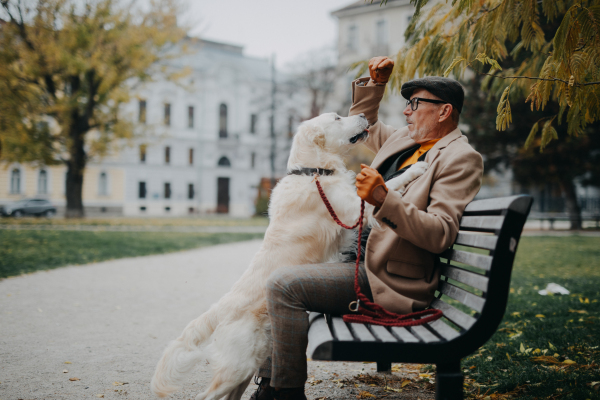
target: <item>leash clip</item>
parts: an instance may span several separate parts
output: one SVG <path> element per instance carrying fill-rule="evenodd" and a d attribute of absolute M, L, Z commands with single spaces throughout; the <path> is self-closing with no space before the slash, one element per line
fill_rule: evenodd
<path fill-rule="evenodd" d="M 358 312 L 360 305 L 360 301 L 359 299 L 355 301 L 350 302 L 348 307 L 350 311 L 354 312 Z M 353 306 L 355 303 L 355 307 L 353 310 Z"/>
<path fill-rule="evenodd" d="M 314 177 L 312 181 L 311 182 L 311 183 L 317 181 L 318 181 L 318 179 L 320 175 L 317 170 L 315 173 L 314 171 Z"/>

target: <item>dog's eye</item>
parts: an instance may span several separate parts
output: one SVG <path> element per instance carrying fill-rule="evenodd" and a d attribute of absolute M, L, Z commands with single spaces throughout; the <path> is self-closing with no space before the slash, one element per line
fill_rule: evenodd
<path fill-rule="evenodd" d="M 335 118 L 336 122 L 337 120 L 341 120 L 341 117 L 337 116 Z"/>

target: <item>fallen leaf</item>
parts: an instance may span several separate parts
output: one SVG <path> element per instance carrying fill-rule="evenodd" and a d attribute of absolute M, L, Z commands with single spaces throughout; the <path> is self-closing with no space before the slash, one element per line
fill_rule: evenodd
<path fill-rule="evenodd" d="M 541 356 L 537 357 L 532 357 L 530 361 L 542 363 L 557 364 L 561 364 L 561 363 L 557 358 L 549 356 Z"/>
<path fill-rule="evenodd" d="M 514 312 L 510 315 L 515 316 L 520 316 L 520 312 Z"/>
<path fill-rule="evenodd" d="M 403 388 L 411 383 L 411 381 L 409 380 L 403 380 L 401 384 L 401 388 Z"/>
<path fill-rule="evenodd" d="M 113 382 L 113 386 L 121 386 L 129 383 L 127 382 L 115 382 L 117 381 Z"/>
<path fill-rule="evenodd" d="M 361 391 L 357 397 L 357 398 L 362 399 L 376 397 L 376 396 L 366 391 Z"/>
<path fill-rule="evenodd" d="M 73 377 L 68 379 L 71 381 L 79 381 L 80 379 L 76 377 Z"/>
<path fill-rule="evenodd" d="M 556 348 L 552 343 L 548 342 L 549 344 L 550 349 L 552 350 L 556 350 Z"/>
<path fill-rule="evenodd" d="M 541 352 L 542 351 L 538 348 L 534 350 L 533 353 L 534 354 L 540 354 Z"/>
<path fill-rule="evenodd" d="M 63 373 L 68 373 L 69 371 L 65 369 L 64 371 L 63 369 Z"/>
<path fill-rule="evenodd" d="M 546 317 L 542 314 L 536 314 L 535 318 L 536 317 L 540 318 L 544 318 Z"/>
<path fill-rule="evenodd" d="M 69 361 L 65 361 L 64 364 L 73 364 Z"/>
<path fill-rule="evenodd" d="M 579 299 L 581 303 L 588 304 L 590 303 L 588 298 L 584 298 L 580 297 Z"/>
<path fill-rule="evenodd" d="M 469 368 L 470 369 L 474 369 L 477 367 L 474 365 Z"/>
<path fill-rule="evenodd" d="M 519 351 L 522 353 L 526 352 L 525 351 L 525 348 L 522 342 L 520 345 L 520 347 Z"/>
<path fill-rule="evenodd" d="M 104 394 L 96 394 L 96 397 L 100 398 L 104 398 Z"/>
<path fill-rule="evenodd" d="M 587 311 L 585 310 L 577 310 L 569 309 L 569 312 L 573 313 L 586 314 L 587 314 Z"/>
<path fill-rule="evenodd" d="M 398 389 L 389 387 L 387 387 L 383 390 L 388 391 L 390 391 L 399 393 L 402 392 L 402 389 Z"/>
<path fill-rule="evenodd" d="M 507 358 L 510 362 L 511 360 L 511 358 L 509 354 L 507 352 L 506 354 Z"/>
<path fill-rule="evenodd" d="M 576 362 L 572 360 L 568 359 L 562 362 L 565 364 L 569 364 L 567 365 L 576 364 Z"/>

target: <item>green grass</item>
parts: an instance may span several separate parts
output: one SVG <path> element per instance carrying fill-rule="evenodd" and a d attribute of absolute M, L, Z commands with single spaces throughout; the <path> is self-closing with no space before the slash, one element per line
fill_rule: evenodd
<path fill-rule="evenodd" d="M 507 310 L 498 331 L 476 354 L 462 360 L 462 368 L 465 373 L 468 398 L 484 398 L 547 399 L 600 399 L 600 392 L 591 387 L 592 382 L 600 382 L 600 250 L 600 238 L 575 237 L 525 237 L 521 239 L 513 271 L 511 289 Z M 550 282 L 558 283 L 571 291 L 569 296 L 543 296 L 536 293 Z M 573 360 L 575 364 L 565 364 L 565 360 Z M 554 357 L 534 360 L 539 356 Z"/>
<path fill-rule="evenodd" d="M 164 253 L 218 244 L 261 238 L 263 234 L 237 233 L 194 233 L 116 232 L 60 231 L 0 230 L 0 279 L 33 271 L 51 269 L 67 265 L 82 264 L 120 258 Z"/>
<path fill-rule="evenodd" d="M 145 218 L 123 217 L 90 218 L 70 219 L 56 217 L 52 218 L 29 217 L 15 218 L 0 217 L 0 225 L 8 225 L 12 226 L 17 225 L 58 225 L 62 226 L 66 225 L 71 226 L 155 226 L 178 227 L 230 226 L 267 226 L 269 222 L 268 218 L 264 217 L 241 218 L 225 217 L 215 215 L 213 216 L 195 216 L 183 217 Z"/>

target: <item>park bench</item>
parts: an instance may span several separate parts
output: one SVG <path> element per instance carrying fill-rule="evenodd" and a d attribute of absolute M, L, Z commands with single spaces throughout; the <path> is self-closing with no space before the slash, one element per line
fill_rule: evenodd
<path fill-rule="evenodd" d="M 494 334 L 503 317 L 508 299 L 511 271 L 519 239 L 532 204 L 532 197 L 525 195 L 473 201 L 467 206 L 460 222 L 460 230 L 453 246 L 440 254 L 442 276 L 431 307 L 443 311 L 443 318 L 423 325 L 403 328 L 344 322 L 341 317 L 316 313 L 310 313 L 308 355 L 315 360 L 342 361 L 375 361 L 379 372 L 390 371 L 392 362 L 436 364 L 436 400 L 446 399 L 454 400 L 463 398 L 463 377 L 460 367 L 461 359 L 477 350 Z"/>

